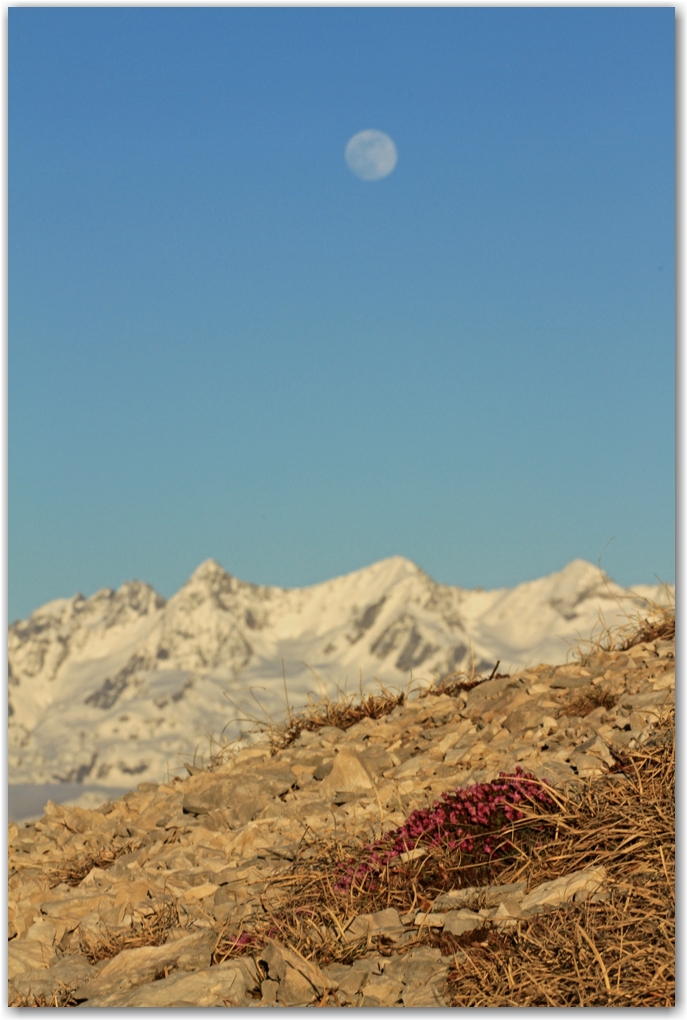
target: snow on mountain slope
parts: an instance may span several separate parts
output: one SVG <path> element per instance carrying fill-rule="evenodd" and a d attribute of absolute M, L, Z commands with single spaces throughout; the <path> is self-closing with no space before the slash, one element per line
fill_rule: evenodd
<path fill-rule="evenodd" d="M 148 585 L 135 581 L 91 595 L 52 601 L 9 628 L 9 770 L 11 782 L 83 782 L 116 787 L 145 779 L 156 781 L 179 770 L 181 756 L 207 752 L 211 736 L 235 739 L 247 733 L 249 717 L 278 719 L 284 714 L 286 697 L 292 709 L 339 689 L 375 689 L 377 678 L 387 686 L 404 685 L 410 677 L 429 682 L 461 668 L 490 669 L 499 658 L 503 669 L 539 662 L 562 663 L 572 643 L 589 636 L 601 613 L 611 625 L 664 595 L 658 586 L 644 586 L 633 594 L 619 587 L 589 563 L 577 560 L 550 576 L 508 589 L 473 591 L 437 584 L 408 559 L 393 557 L 351 574 L 300 590 L 252 585 L 231 576 L 211 559 L 200 565 L 185 585 L 167 602 Z"/>

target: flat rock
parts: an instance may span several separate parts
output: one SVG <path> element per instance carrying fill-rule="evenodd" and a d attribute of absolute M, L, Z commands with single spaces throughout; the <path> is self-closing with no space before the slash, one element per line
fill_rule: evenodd
<path fill-rule="evenodd" d="M 515 711 L 507 716 L 503 723 L 504 728 L 508 730 L 511 734 L 517 734 L 530 729 L 534 729 L 541 723 L 544 712 L 540 706 L 535 706 L 531 707 L 523 707 Z"/>
<path fill-rule="evenodd" d="M 673 706 L 675 702 L 674 695 L 674 691 L 670 689 L 653 689 L 642 693 L 632 694 L 622 697 L 620 702 L 623 708 L 632 709 L 644 709 L 665 710 Z"/>
<path fill-rule="evenodd" d="M 21 974 L 49 968 L 55 962 L 56 954 L 54 948 L 37 940 L 25 938 L 11 940 L 8 945 L 8 978 L 12 979 Z"/>
<path fill-rule="evenodd" d="M 390 908 L 369 914 L 361 914 L 354 918 L 346 930 L 345 937 L 346 941 L 352 941 L 368 935 L 378 935 L 382 934 L 392 937 L 402 933 L 406 930 L 396 909 Z"/>
<path fill-rule="evenodd" d="M 596 893 L 606 881 L 606 871 L 604 867 L 579 871 L 544 883 L 535 888 L 521 900 L 520 907 L 523 916 L 530 916 L 548 908 L 554 908 L 573 901 L 581 901 Z"/>
<path fill-rule="evenodd" d="M 266 945 L 255 958 L 266 972 L 268 978 L 279 982 L 278 1000 L 285 1005 L 305 1005 L 322 996 L 324 992 L 336 988 L 336 983 L 315 964 L 305 959 L 287 947 L 274 940 L 268 940 Z"/>
<path fill-rule="evenodd" d="M 402 994 L 401 1002 L 404 1007 L 413 1008 L 446 1007 L 448 1004 L 441 994 L 441 988 L 448 973 L 448 966 L 439 977 L 427 982 L 417 981 L 412 982 L 405 987 Z"/>
<path fill-rule="evenodd" d="M 196 815 L 207 814 L 214 810 L 226 811 L 228 820 L 238 825 L 252 820 L 274 798 L 285 794 L 297 781 L 296 773 L 286 764 L 266 764 L 257 772 L 226 776 L 210 774 L 194 777 L 194 781 L 183 799 L 183 811 Z"/>
<path fill-rule="evenodd" d="M 123 992 L 119 992 L 81 1004 L 87 1006 L 130 1007 L 165 1007 L 182 1006 L 193 1007 L 216 1006 L 245 1006 L 253 1002 L 248 992 L 257 988 L 257 975 L 251 961 L 242 958 L 191 973 L 177 972 L 165 978 Z"/>
<path fill-rule="evenodd" d="M 447 912 L 444 916 L 444 930 L 455 935 L 460 935 L 472 930 L 476 930 L 484 926 L 484 918 L 477 913 L 465 908 Z"/>
<path fill-rule="evenodd" d="M 399 1001 L 403 988 L 403 983 L 385 974 L 381 975 L 371 975 L 363 988 L 363 995 L 362 1006 L 393 1006 Z"/>
<path fill-rule="evenodd" d="M 587 686 L 591 683 L 591 676 L 570 675 L 572 676 L 558 676 L 550 682 L 551 689 L 572 690 L 577 690 Z"/>
<path fill-rule="evenodd" d="M 50 999 L 57 990 L 66 987 L 72 990 L 82 984 L 95 970 L 85 957 L 80 955 L 72 955 L 63 958 L 48 968 L 19 974 L 11 981 L 10 999 L 13 993 L 19 996 Z"/>
<path fill-rule="evenodd" d="M 127 989 L 158 979 L 171 971 L 193 971 L 208 967 L 217 939 L 214 932 L 197 932 L 183 939 L 163 945 L 126 949 L 110 960 L 95 978 L 77 989 L 75 997 L 82 1001 L 101 1000 L 115 992 L 121 993 Z"/>
<path fill-rule="evenodd" d="M 367 770 L 359 758 L 353 753 L 343 750 L 335 757 L 331 773 L 320 783 L 320 792 L 323 797 L 333 796 L 338 792 L 354 792 L 372 789 L 373 785 L 372 780 Z"/>
<path fill-rule="evenodd" d="M 571 756 L 571 761 L 575 761 L 576 757 L 581 754 L 594 756 L 602 761 L 609 766 L 613 765 L 615 760 L 612 755 L 607 744 L 599 735 L 595 735 L 578 746 Z"/>
<path fill-rule="evenodd" d="M 520 894 L 524 895 L 526 890 L 526 882 L 522 882 L 499 885 L 491 885 L 479 887 L 467 887 L 450 891 L 439 896 L 434 902 L 434 908 L 438 910 L 452 910 L 468 906 L 498 906 L 501 902 L 514 895 Z"/>
<path fill-rule="evenodd" d="M 406 953 L 393 958 L 385 964 L 384 972 L 395 979 L 403 981 L 406 985 L 416 982 L 426 982 L 437 975 L 446 974 L 448 964 L 441 960 L 441 952 L 438 948 L 426 946 L 418 946 L 411 949 Z"/>

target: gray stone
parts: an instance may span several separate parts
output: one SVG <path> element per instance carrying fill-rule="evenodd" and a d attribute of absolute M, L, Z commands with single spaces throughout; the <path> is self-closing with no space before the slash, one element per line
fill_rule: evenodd
<path fill-rule="evenodd" d="M 288 967 L 284 978 L 280 980 L 277 994 L 278 1000 L 283 1006 L 306 1006 L 316 1001 L 319 996 L 311 983 L 303 974 L 291 967 Z"/>
<path fill-rule="evenodd" d="M 73 989 L 84 983 L 89 976 L 95 974 L 95 970 L 84 956 L 78 955 L 71 955 L 63 958 L 49 968 L 42 970 L 17 975 L 11 984 L 13 991 L 20 996 L 50 999 L 57 990 L 64 987 Z"/>
<path fill-rule="evenodd" d="M 577 770 L 578 776 L 582 779 L 588 779 L 605 774 L 606 769 L 600 758 L 594 755 L 581 753 L 575 753 L 571 758 L 571 762 Z"/>
<path fill-rule="evenodd" d="M 333 762 L 321 762 L 315 769 L 313 773 L 314 780 L 323 781 L 331 772 L 333 768 Z"/>
<path fill-rule="evenodd" d="M 531 916 L 541 912 L 546 909 L 554 908 L 570 902 L 584 900 L 601 889 L 606 879 L 606 869 L 601 867 L 579 871 L 539 885 L 521 900 L 520 909 L 523 916 Z"/>
<path fill-rule="evenodd" d="M 402 980 L 407 986 L 413 982 L 425 983 L 437 975 L 445 973 L 446 965 L 441 958 L 441 951 L 437 948 L 426 946 L 419 946 L 409 950 L 402 956 L 394 957 L 385 964 L 384 969 L 385 974 L 397 980 Z"/>
<path fill-rule="evenodd" d="M 285 1005 L 306 1005 L 319 999 L 325 992 L 336 988 L 336 982 L 323 973 L 317 965 L 305 959 L 285 946 L 273 940 L 268 940 L 267 944 L 255 958 L 266 974 L 268 978 L 279 982 L 278 1001 Z"/>
<path fill-rule="evenodd" d="M 612 745 L 617 748 L 620 749 L 627 747 L 631 743 L 636 742 L 636 734 L 634 734 L 630 731 L 616 730 L 609 738 Z"/>
<path fill-rule="evenodd" d="M 352 791 L 338 791 L 332 798 L 332 803 L 337 806 L 342 806 L 351 803 L 357 802 L 363 799 L 364 795 L 363 793 Z"/>
<path fill-rule="evenodd" d="M 439 896 L 434 902 L 434 909 L 442 910 L 453 910 L 470 905 L 474 907 L 479 906 L 497 906 L 511 896 L 520 894 L 524 895 L 526 890 L 526 881 L 515 883 L 477 887 L 467 887 L 450 891 Z"/>
<path fill-rule="evenodd" d="M 8 978 L 13 978 L 22 973 L 49 968 L 55 960 L 56 954 L 54 948 L 36 939 L 27 938 L 13 939 L 8 946 Z"/>
<path fill-rule="evenodd" d="M 369 972 L 366 968 L 335 964 L 331 964 L 321 969 L 324 975 L 337 985 L 337 993 L 341 992 L 352 999 L 360 991 L 362 986 L 369 976 Z"/>
<path fill-rule="evenodd" d="M 243 1007 L 250 1003 L 249 992 L 257 987 L 256 975 L 250 961 L 243 957 L 206 969 L 191 973 L 177 972 L 165 978 L 123 992 L 119 992 L 82 1004 L 88 1006 L 133 1007 L 170 1007 L 183 1005 L 197 1007 L 230 1005 Z"/>
<path fill-rule="evenodd" d="M 149 946 L 124 950 L 108 962 L 92 980 L 80 986 L 74 995 L 81 1001 L 100 1000 L 115 992 L 121 993 L 130 988 L 153 981 L 171 971 L 193 971 L 208 967 L 217 939 L 214 932 L 197 932 L 180 940 L 160 946 Z"/>
<path fill-rule="evenodd" d="M 379 975 L 370 975 L 364 986 L 363 1006 L 393 1006 L 399 1001 L 403 987 L 401 982 L 385 974 Z"/>
<path fill-rule="evenodd" d="M 320 788 L 322 796 L 333 796 L 340 792 L 357 792 L 372 789 L 373 784 L 368 772 L 358 757 L 349 751 L 341 750 L 335 759 L 331 772 L 322 782 Z"/>
<path fill-rule="evenodd" d="M 497 679 L 484 681 L 480 683 L 467 694 L 466 711 L 471 715 L 480 709 L 485 702 L 495 700 L 497 696 L 503 692 L 509 687 L 523 687 L 518 681 L 514 681 L 511 677 L 504 677 Z"/>
<path fill-rule="evenodd" d="M 345 736 L 346 731 L 336 726 L 323 726 L 317 732 L 320 740 L 324 742 L 333 744 L 339 741 L 341 738 Z"/>
<path fill-rule="evenodd" d="M 193 777 L 190 788 L 183 799 L 183 811 L 197 815 L 206 814 L 216 809 L 222 809 L 235 816 L 241 825 L 253 819 L 273 798 L 285 794 L 297 781 L 296 775 L 288 765 L 276 763 L 261 765 L 260 770 L 226 776 L 217 774 L 207 774 Z"/>
<path fill-rule="evenodd" d="M 370 914 L 361 914 L 354 918 L 347 929 L 344 936 L 345 940 L 351 942 L 368 935 L 385 935 L 392 938 L 403 933 L 405 929 L 397 910 L 390 908 Z"/>
<path fill-rule="evenodd" d="M 267 749 L 246 749 L 212 773 L 194 767 L 189 778 L 142 789 L 95 812 L 51 807 L 36 825 L 10 827 L 9 971 L 11 996 L 50 998 L 57 987 L 76 985 L 86 1007 L 308 1006 L 443 1007 L 444 981 L 453 959 L 417 942 L 417 923 L 459 933 L 487 925 L 508 930 L 522 916 L 559 908 L 575 899 L 595 902 L 607 895 L 602 868 L 565 876 L 526 892 L 525 883 L 454 890 L 436 898 L 428 912 L 400 918 L 394 909 L 363 914 L 351 920 L 348 937 L 393 943 L 393 956 L 370 952 L 351 966 L 336 964 L 321 969 L 278 942 L 257 954 L 263 961 L 260 973 L 248 956 L 211 967 L 212 927 L 238 933 L 248 917 L 261 922 L 279 906 L 285 887 L 269 880 L 296 859 L 318 865 L 316 845 L 311 845 L 307 827 L 323 838 L 372 840 L 383 829 L 399 824 L 408 812 L 455 786 L 493 779 L 500 770 L 512 771 L 518 762 L 559 789 L 577 791 L 583 779 L 605 770 L 612 760 L 608 744 L 641 745 L 674 698 L 674 658 L 667 673 L 656 659 L 640 670 L 634 657 L 598 656 L 598 674 L 613 666 L 613 675 L 583 677 L 578 666 L 535 668 L 515 677 L 486 681 L 458 698 L 416 698 L 381 720 L 368 719 L 347 731 L 328 726 L 270 757 Z M 127 950 L 91 969 L 77 950 L 82 935 L 93 940 L 128 930 L 140 914 L 169 899 L 178 902 L 182 925 L 171 930 L 166 946 Z M 111 846 L 119 852 L 131 844 L 110 869 L 94 868 L 76 889 L 62 884 L 49 889 L 50 869 Z M 553 717 L 568 695 L 589 686 L 618 698 L 613 712 L 600 707 L 584 718 Z M 191 922 L 200 943 L 187 943 Z M 628 783 L 627 777 L 610 775 L 608 781 Z M 536 728 L 536 737 L 523 737 L 521 731 Z M 162 842 L 175 828 L 174 840 Z"/>
<path fill-rule="evenodd" d="M 521 708 L 509 714 L 503 723 L 503 727 L 512 734 L 520 733 L 524 731 L 536 729 L 542 721 L 545 713 L 541 707 L 537 706 L 532 708 Z"/>
<path fill-rule="evenodd" d="M 655 711 L 666 710 L 675 704 L 674 692 L 669 689 L 659 689 L 622 697 L 620 702 L 622 707 L 629 710 L 644 709 L 652 709 Z"/>
<path fill-rule="evenodd" d="M 569 764 L 546 755 L 544 758 L 544 764 L 536 769 L 538 778 L 545 780 L 555 788 L 566 791 L 575 786 L 579 786 L 579 780 L 571 768 Z"/>
<path fill-rule="evenodd" d="M 351 965 L 332 964 L 322 968 L 323 974 L 336 985 L 335 996 L 337 1001 L 343 1005 L 362 1005 L 363 995 L 368 980 L 373 976 L 379 975 L 382 971 L 381 965 L 386 963 L 388 959 L 377 956 L 369 956 L 357 960 Z M 380 1005 L 377 1001 L 371 1005 Z"/>
<path fill-rule="evenodd" d="M 465 908 L 447 912 L 444 916 L 444 931 L 457 935 L 483 927 L 484 923 L 484 918 L 477 913 Z"/>
<path fill-rule="evenodd" d="M 269 979 L 267 979 L 261 982 L 261 998 L 263 1003 L 270 1004 L 276 1003 L 279 987 L 279 982 Z"/>
<path fill-rule="evenodd" d="M 286 971 L 286 962 L 279 946 L 273 942 L 269 942 L 256 958 L 258 964 L 262 966 L 266 973 L 269 979 L 279 982 L 285 977 Z"/>
<path fill-rule="evenodd" d="M 514 926 L 521 915 L 521 897 L 516 896 L 512 896 L 502 902 L 492 914 L 493 923 L 499 928 L 508 928 Z"/>
<path fill-rule="evenodd" d="M 591 677 L 579 676 L 558 676 L 549 684 L 552 689 L 578 690 L 591 684 Z"/>
<path fill-rule="evenodd" d="M 444 924 L 446 914 L 439 912 L 418 912 L 415 917 L 414 924 L 419 927 L 424 928 L 442 928 Z"/>
<path fill-rule="evenodd" d="M 446 967 L 440 976 L 428 982 L 422 982 L 414 981 L 408 984 L 403 991 L 401 1000 L 403 1007 L 412 1008 L 445 1007 L 447 1003 L 441 994 L 441 988 L 449 971 Z"/>
<path fill-rule="evenodd" d="M 260 787 L 256 784 L 249 792 L 249 806 L 245 812 L 245 820 L 242 816 L 244 812 L 238 810 L 237 799 L 234 793 L 236 784 L 230 780 L 224 779 L 216 779 L 213 783 L 196 790 L 187 793 L 182 802 L 184 812 L 196 815 L 207 814 L 217 809 L 221 809 L 233 815 L 237 823 L 251 820 L 254 798 L 260 798 L 262 807 L 267 801 L 262 801 Z"/>
<path fill-rule="evenodd" d="M 580 755 L 592 755 L 604 762 L 609 766 L 613 765 L 615 760 L 605 742 L 597 733 L 577 747 L 571 756 L 571 761 L 574 761 Z"/>
<path fill-rule="evenodd" d="M 394 763 L 383 744 L 375 744 L 359 755 L 360 759 L 365 767 L 371 775 L 379 777 L 385 772 L 393 767 Z"/>
<path fill-rule="evenodd" d="M 655 691 L 660 691 L 669 690 L 674 691 L 675 685 L 675 671 L 671 672 L 667 672 L 650 680 L 651 685 Z"/>

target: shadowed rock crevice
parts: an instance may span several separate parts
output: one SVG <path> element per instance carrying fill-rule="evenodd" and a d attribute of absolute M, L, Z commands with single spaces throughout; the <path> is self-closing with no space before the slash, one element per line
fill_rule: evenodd
<path fill-rule="evenodd" d="M 132 678 L 139 672 L 150 669 L 148 661 L 144 656 L 134 655 L 122 669 L 118 672 L 114 678 L 107 678 L 99 689 L 85 699 L 85 704 L 105 710 L 114 706 L 131 683 Z"/>
<path fill-rule="evenodd" d="M 359 618 L 354 621 L 351 633 L 347 635 L 348 641 L 352 644 L 356 644 L 375 623 L 388 597 L 384 596 L 374 604 L 368 606 Z"/>

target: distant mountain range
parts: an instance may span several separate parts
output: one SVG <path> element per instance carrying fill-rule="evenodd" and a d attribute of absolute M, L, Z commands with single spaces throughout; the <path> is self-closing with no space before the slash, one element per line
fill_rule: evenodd
<path fill-rule="evenodd" d="M 211 559 L 201 564 L 182 588 L 167 602 L 146 583 L 132 581 L 118 589 L 51 601 L 9 628 L 9 777 L 11 783 L 78 782 L 124 787 L 142 780 L 159 781 L 180 768 L 180 755 L 208 752 L 210 736 L 232 740 L 248 733 L 247 717 L 283 718 L 287 698 L 292 709 L 302 707 L 309 697 L 335 696 L 337 689 L 376 689 L 376 678 L 387 686 L 405 685 L 411 677 L 427 683 L 460 669 L 491 670 L 498 659 L 501 671 L 540 662 L 561 663 L 577 640 L 588 637 L 601 614 L 612 625 L 646 607 L 648 600 L 665 601 L 666 593 L 659 585 L 622 589 L 589 563 L 576 559 L 558 573 L 508 589 L 470 590 L 438 584 L 412 562 L 394 556 L 352 573 L 308 588 L 290 589 L 253 585 L 233 577 Z"/>

